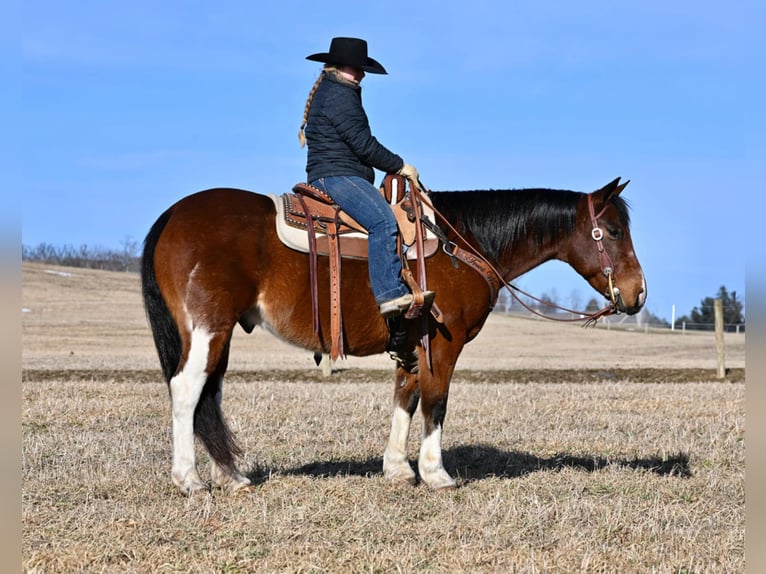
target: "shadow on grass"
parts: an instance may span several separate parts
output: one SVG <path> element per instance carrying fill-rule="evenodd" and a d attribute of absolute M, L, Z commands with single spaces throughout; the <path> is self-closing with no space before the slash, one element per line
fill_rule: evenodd
<path fill-rule="evenodd" d="M 567 454 L 555 454 L 549 457 L 544 457 L 516 451 L 503 451 L 492 446 L 482 445 L 459 446 L 444 452 L 445 467 L 451 469 L 467 483 L 490 477 L 514 478 L 540 471 L 556 471 L 568 468 L 589 472 L 595 472 L 610 466 L 649 471 L 658 475 L 691 477 L 688 454 L 682 452 L 664 457 L 658 455 L 646 457 L 624 458 L 613 458 L 595 455 L 585 456 L 578 456 Z"/>
<path fill-rule="evenodd" d="M 630 458 L 612 458 L 601 456 L 575 456 L 567 454 L 558 454 L 548 457 L 544 457 L 517 451 L 504 451 L 490 445 L 480 444 L 453 447 L 442 452 L 446 470 L 465 484 L 492 477 L 509 478 L 521 477 L 538 471 L 556 471 L 568 468 L 589 472 L 594 472 L 612 466 L 648 471 L 659 475 L 691 477 L 688 454 L 680 452 L 673 455 Z M 281 470 L 277 474 L 323 477 L 344 476 L 374 476 L 382 473 L 382 459 L 377 457 L 363 460 L 316 461 L 298 467 Z M 256 467 L 248 475 L 254 484 L 264 483 L 269 477 L 268 470 Z"/>

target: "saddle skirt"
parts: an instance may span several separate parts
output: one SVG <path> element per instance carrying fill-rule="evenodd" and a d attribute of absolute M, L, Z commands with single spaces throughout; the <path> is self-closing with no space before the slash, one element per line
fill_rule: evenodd
<path fill-rule="evenodd" d="M 284 245 L 292 249 L 306 253 L 310 252 L 308 225 L 313 225 L 316 250 L 317 255 L 329 255 L 332 248 L 331 241 L 328 235 L 330 228 L 335 235 L 342 258 L 368 259 L 368 233 L 363 227 L 335 205 L 330 197 L 320 190 L 304 184 L 298 184 L 293 188 L 299 192 L 287 193 L 280 196 L 270 195 L 276 206 L 276 227 L 278 236 Z M 389 203 L 396 217 L 407 259 L 416 260 L 418 256 L 415 240 L 415 223 L 408 214 L 411 210 L 409 195 L 405 193 L 403 178 L 388 176 L 382 192 Z M 425 229 L 423 245 L 424 257 L 429 257 L 435 253 L 439 245 L 439 240 L 430 230 Z M 434 221 L 433 209 L 423 204 L 422 216 Z"/>

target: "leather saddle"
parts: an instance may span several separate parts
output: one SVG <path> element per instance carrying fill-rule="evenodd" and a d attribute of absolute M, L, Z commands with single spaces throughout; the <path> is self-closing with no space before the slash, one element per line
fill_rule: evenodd
<path fill-rule="evenodd" d="M 368 257 L 367 245 L 368 235 L 367 230 L 336 205 L 330 196 L 323 191 L 305 183 L 297 183 L 291 192 L 278 197 L 271 196 L 277 208 L 277 232 L 282 243 L 291 248 L 306 253 L 311 253 L 311 233 L 314 233 L 316 254 L 329 256 L 333 249 L 339 249 L 341 257 L 364 259 Z M 389 174 L 384 180 L 381 192 L 391 206 L 398 223 L 405 259 L 416 260 L 418 256 L 416 241 L 416 224 L 411 196 L 406 190 L 405 179 L 401 176 Z M 423 237 L 423 256 L 427 258 L 434 254 L 439 246 L 439 240 L 433 232 L 426 228 Z M 434 222 L 434 214 L 430 207 L 421 205 L 423 216 Z M 337 246 L 331 243 L 337 238 Z"/>

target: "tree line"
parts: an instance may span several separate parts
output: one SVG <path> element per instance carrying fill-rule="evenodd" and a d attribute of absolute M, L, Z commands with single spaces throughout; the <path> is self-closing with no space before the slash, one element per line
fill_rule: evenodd
<path fill-rule="evenodd" d="M 33 247 L 22 244 L 22 261 L 26 261 L 102 270 L 136 272 L 140 271 L 139 243 L 127 237 L 123 242 L 119 250 L 89 246 L 84 244 L 79 247 L 75 247 L 71 245 L 56 246 L 46 243 L 41 243 Z"/>
<path fill-rule="evenodd" d="M 688 316 L 684 315 L 676 320 L 675 324 L 676 328 L 684 327 L 688 329 L 699 330 L 709 330 L 715 321 L 715 313 L 714 308 L 716 299 L 721 299 L 723 308 L 723 317 L 724 329 L 728 331 L 733 330 L 739 325 L 744 332 L 745 320 L 744 305 L 737 295 L 736 291 L 729 292 L 725 286 L 721 286 L 715 296 L 703 298 L 698 308 L 694 307 Z"/>

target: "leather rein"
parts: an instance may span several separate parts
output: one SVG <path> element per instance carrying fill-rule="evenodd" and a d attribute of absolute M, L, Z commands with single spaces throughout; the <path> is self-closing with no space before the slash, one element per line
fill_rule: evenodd
<path fill-rule="evenodd" d="M 602 273 L 607 277 L 609 304 L 593 313 L 572 310 L 538 298 L 507 282 L 499 271 L 452 226 L 447 220 L 433 205 L 428 197 L 428 191 L 421 182 L 410 179 L 411 192 L 415 198 L 432 209 L 436 217 L 442 221 L 447 227 L 467 248 L 460 247 L 455 242 L 447 240 L 443 233 L 437 233 L 443 244 L 443 249 L 456 266 L 455 258 L 461 259 L 483 275 L 490 287 L 490 306 L 494 307 L 500 286 L 507 287 L 516 301 L 533 314 L 546 319 L 564 322 L 585 321 L 584 327 L 595 325 L 599 319 L 612 314 L 618 314 L 617 301 L 619 290 L 614 284 L 614 268 L 612 260 L 602 242 L 604 233 L 599 224 L 598 220 L 604 213 L 606 206 L 596 215 L 592 194 L 587 194 L 588 206 L 592 224 L 591 237 L 595 241 L 599 254 Z M 540 312 L 526 304 L 517 293 L 521 294 L 549 307 L 580 316 L 572 318 L 562 318 L 552 317 Z M 429 219 L 423 218 L 424 224 Z"/>

